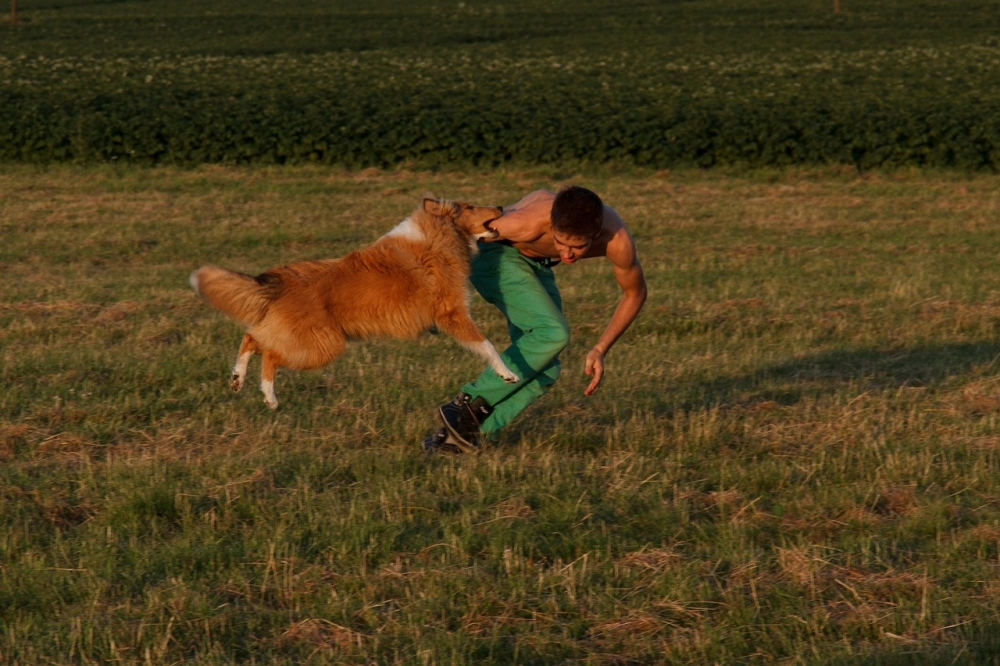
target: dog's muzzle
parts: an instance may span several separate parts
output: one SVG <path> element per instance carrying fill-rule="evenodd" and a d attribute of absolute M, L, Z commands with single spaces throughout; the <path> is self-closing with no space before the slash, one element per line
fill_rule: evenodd
<path fill-rule="evenodd" d="M 484 238 L 494 239 L 498 237 L 499 233 L 491 226 L 494 221 L 500 218 L 493 218 L 495 219 L 483 223 L 483 226 L 487 233 L 482 236 Z"/>

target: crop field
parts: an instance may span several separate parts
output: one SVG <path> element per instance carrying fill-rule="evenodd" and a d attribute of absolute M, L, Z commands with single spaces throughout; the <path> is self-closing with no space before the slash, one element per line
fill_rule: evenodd
<path fill-rule="evenodd" d="M 831 0 L 716 0 L 682 1 L 543 0 L 436 2 L 280 0 L 117 2 L 70 0 L 21 0 L 21 22 L 0 27 L 0 161 L 41 163 L 130 161 L 145 164 L 257 163 L 272 164 L 316 162 L 352 167 L 602 163 L 660 168 L 725 165 L 845 164 L 862 171 L 885 166 L 916 165 L 995 171 L 1000 162 L 1000 5 L 993 0 L 843 0 L 845 12 L 834 15 Z"/>
<path fill-rule="evenodd" d="M 0 524 L 0 663 L 367 663 L 980 664 L 1000 661 L 1000 360 L 999 184 L 993 176 L 905 171 L 859 176 L 850 167 L 812 171 L 556 171 L 545 167 L 456 172 L 345 171 L 327 167 L 15 167 L 0 169 Z M 481 368 L 478 360 L 445 336 L 358 344 L 323 371 L 279 373 L 279 411 L 268 411 L 252 383 L 238 396 L 226 388 L 241 329 L 199 301 L 187 285 L 187 273 L 206 261 L 253 272 L 293 260 L 337 256 L 374 239 L 408 215 L 425 191 L 487 203 L 511 203 L 527 190 L 563 182 L 590 185 L 616 207 L 634 232 L 651 290 L 644 312 L 607 358 L 609 375 L 596 397 L 584 398 L 583 355 L 609 317 L 618 293 L 608 266 L 598 260 L 556 269 L 573 335 L 558 384 L 493 443 L 473 455 L 427 457 L 418 450 L 435 408 Z M 508 339 L 498 313 L 476 298 L 473 315 L 498 346 Z"/>

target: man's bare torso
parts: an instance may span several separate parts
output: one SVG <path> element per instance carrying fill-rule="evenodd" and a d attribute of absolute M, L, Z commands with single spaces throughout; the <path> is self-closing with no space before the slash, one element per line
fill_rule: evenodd
<path fill-rule="evenodd" d="M 556 194 L 548 190 L 538 190 L 530 193 L 514 204 L 504 207 L 504 214 L 490 225 L 500 234 L 498 240 L 507 241 L 526 257 L 561 259 L 555 244 L 551 224 L 551 210 Z M 634 244 L 619 215 L 605 204 L 602 230 L 590 245 L 581 258 L 606 256 L 615 263 L 626 258 L 616 256 L 624 254 L 634 257 Z"/>

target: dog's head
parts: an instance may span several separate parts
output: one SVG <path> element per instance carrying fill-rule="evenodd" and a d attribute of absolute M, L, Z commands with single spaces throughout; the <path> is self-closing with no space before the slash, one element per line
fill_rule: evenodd
<path fill-rule="evenodd" d="M 491 228 L 490 224 L 504 213 L 502 207 L 484 206 L 478 206 L 463 202 L 452 201 L 435 198 L 431 195 L 425 195 L 423 202 L 423 210 L 432 216 L 450 219 L 454 225 L 474 239 L 493 239 L 498 236 L 498 232 Z"/>

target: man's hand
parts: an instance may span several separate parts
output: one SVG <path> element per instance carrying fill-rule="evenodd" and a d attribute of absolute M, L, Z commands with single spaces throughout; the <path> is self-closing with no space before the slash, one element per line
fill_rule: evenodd
<path fill-rule="evenodd" d="M 585 373 L 588 377 L 592 377 L 590 382 L 584 393 L 588 397 L 593 395 L 597 390 L 602 380 L 604 372 L 604 366 L 603 361 L 604 355 L 597 347 L 591 349 L 586 358 Z"/>

